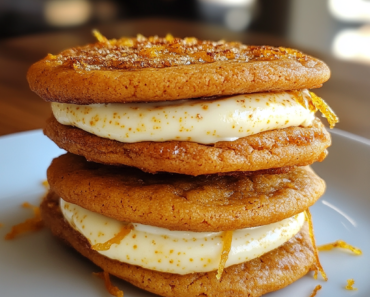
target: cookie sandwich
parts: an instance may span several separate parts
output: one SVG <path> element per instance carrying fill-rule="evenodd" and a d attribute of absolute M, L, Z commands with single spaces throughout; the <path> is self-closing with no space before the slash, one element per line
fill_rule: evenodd
<path fill-rule="evenodd" d="M 241 171 L 254 171 L 293 166 L 304 166 L 325 158 L 327 148 L 330 144 L 330 138 L 323 125 L 313 114 L 318 107 L 333 124 L 336 120 L 326 103 L 306 89 L 318 87 L 330 77 L 330 71 L 323 62 L 295 50 L 262 46 L 248 46 L 237 43 L 202 41 L 192 38 L 185 39 L 152 37 L 147 39 L 143 37 L 111 40 L 98 36 L 101 42 L 67 50 L 56 56 L 50 55 L 31 66 L 27 76 L 31 89 L 45 100 L 52 102 L 53 116 L 46 125 L 45 134 L 61 147 L 75 154 L 83 155 L 87 160 L 105 164 L 133 166 L 147 172 L 169 172 L 196 175 Z"/>
<path fill-rule="evenodd" d="M 329 78 L 330 72 L 325 63 L 295 50 L 283 48 L 248 46 L 237 43 L 201 41 L 194 38 L 152 37 L 123 38 L 109 41 L 97 33 L 99 42 L 65 51 L 56 56 L 50 55 L 33 65 L 28 72 L 30 87 L 45 100 L 52 102 L 53 115 L 45 127 L 44 133 L 68 153 L 54 160 L 48 170 L 50 191 L 42 206 L 43 219 L 53 233 L 104 270 L 148 291 L 164 296 L 257 296 L 283 288 L 319 266 L 312 233 L 305 219 L 305 212 L 324 192 L 325 184 L 307 165 L 325 158 L 330 136 L 314 113 L 319 108 L 333 126 L 337 118 L 324 101 L 307 90 L 319 86 Z"/>

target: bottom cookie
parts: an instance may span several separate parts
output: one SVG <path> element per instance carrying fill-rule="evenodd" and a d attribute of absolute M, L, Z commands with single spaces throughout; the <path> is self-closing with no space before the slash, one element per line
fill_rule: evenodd
<path fill-rule="evenodd" d="M 76 231 L 64 220 L 59 207 L 59 198 L 51 191 L 41 205 L 42 215 L 46 226 L 50 228 L 53 234 L 65 241 L 81 254 L 109 273 L 127 281 L 140 288 L 164 296 L 207 296 L 211 297 L 222 296 L 243 296 L 256 297 L 282 288 L 292 283 L 303 276 L 315 267 L 315 259 L 312 244 L 308 232 L 307 224 L 305 224 L 300 232 L 288 242 L 276 249 L 256 259 L 226 268 L 223 273 L 221 281 L 216 280 L 216 271 L 205 273 L 196 273 L 181 275 L 159 272 L 150 270 L 109 259 L 92 250 L 88 241 Z"/>

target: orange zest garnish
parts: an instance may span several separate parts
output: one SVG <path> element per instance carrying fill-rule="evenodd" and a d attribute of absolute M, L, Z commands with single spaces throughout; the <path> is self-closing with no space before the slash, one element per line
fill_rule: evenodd
<path fill-rule="evenodd" d="M 362 253 L 361 249 L 355 247 L 346 243 L 345 241 L 341 240 L 337 240 L 336 242 L 330 243 L 324 245 L 318 246 L 318 250 L 321 251 L 328 251 L 333 249 L 334 248 L 338 248 L 347 249 L 351 251 L 356 255 L 362 255 Z"/>
<path fill-rule="evenodd" d="M 53 55 L 49 53 L 48 52 L 47 59 L 52 60 L 54 60 L 58 57 L 55 55 Z"/>
<path fill-rule="evenodd" d="M 347 281 L 347 285 L 345 287 L 346 290 L 358 290 L 357 288 L 353 287 L 354 283 L 355 283 L 354 279 L 348 279 Z"/>
<path fill-rule="evenodd" d="M 297 90 L 287 91 L 292 95 L 293 95 L 296 101 L 305 108 L 311 111 L 312 112 L 316 112 L 318 109 L 328 121 L 331 129 L 332 128 L 336 125 L 335 124 L 339 122 L 339 120 L 335 113 L 325 101 L 312 92 L 309 92 L 310 96 L 309 97 L 306 93 L 305 96 L 302 92 L 302 91 Z"/>
<path fill-rule="evenodd" d="M 126 236 L 130 233 L 133 228 L 134 227 L 130 224 L 128 224 L 123 226 L 119 233 L 109 240 L 103 243 L 98 243 L 94 245 L 91 247 L 93 250 L 100 251 L 104 251 L 109 250 L 112 244 L 119 244 L 124 238 Z"/>
<path fill-rule="evenodd" d="M 101 34 L 97 30 L 93 30 L 93 34 L 97 38 L 98 42 L 88 45 L 61 52 L 53 62 L 71 69 L 76 62 L 84 62 L 91 68 L 106 70 L 121 69 L 128 69 L 159 68 L 195 64 L 210 63 L 228 60 L 244 63 L 256 61 L 295 60 L 304 63 L 313 59 L 298 51 L 286 48 L 280 48 L 268 46 L 250 46 L 235 42 L 199 40 L 193 37 L 181 39 L 168 34 L 166 37 L 150 36 L 148 37 L 138 34 L 136 38 L 125 37 L 118 39 L 108 39 Z M 148 55 L 149 50 L 154 50 L 156 54 Z M 160 46 L 163 50 L 158 50 Z"/>
<path fill-rule="evenodd" d="M 317 285 L 314 289 L 310 296 L 311 297 L 315 297 L 316 296 L 318 291 L 322 289 L 322 286 L 321 285 Z"/>
<path fill-rule="evenodd" d="M 0 228 L 4 225 L 0 223 Z"/>
<path fill-rule="evenodd" d="M 41 216 L 40 208 L 29 204 L 30 203 L 26 202 L 22 204 L 22 207 L 32 209 L 34 213 L 34 217 L 27 220 L 23 222 L 12 227 L 11 231 L 7 234 L 6 233 L 5 239 L 8 240 L 14 239 L 17 236 L 23 233 L 40 230 L 43 226 L 43 222 Z"/>
<path fill-rule="evenodd" d="M 106 37 L 101 34 L 98 30 L 94 29 L 93 31 L 92 29 L 92 32 L 96 39 L 100 42 L 106 42 L 108 41 Z"/>
<path fill-rule="evenodd" d="M 320 110 L 320 111 L 328 121 L 331 129 L 335 126 L 335 124 L 339 122 L 339 119 L 334 112 L 330 107 L 323 99 L 319 97 L 315 94 L 313 92 L 309 92 L 311 96 L 312 102 L 317 109 Z"/>
<path fill-rule="evenodd" d="M 46 180 L 45 179 L 42 183 L 42 184 L 46 190 L 49 190 L 50 187 L 48 181 Z"/>
<path fill-rule="evenodd" d="M 316 106 L 314 105 L 312 100 L 311 97 L 305 94 L 305 96 L 304 96 L 302 91 L 298 90 L 293 90 L 289 91 L 286 91 L 293 96 L 294 96 L 295 101 L 296 101 L 302 106 L 306 109 L 310 110 L 312 112 L 316 112 L 317 110 Z"/>
<path fill-rule="evenodd" d="M 221 254 L 221 257 L 216 277 L 219 281 L 221 279 L 223 271 L 224 271 L 225 265 L 228 258 L 231 247 L 232 241 L 233 231 L 225 231 L 223 237 L 223 246 Z"/>
<path fill-rule="evenodd" d="M 312 217 L 310 212 L 308 208 L 305 212 L 305 216 L 307 221 L 309 225 L 309 233 L 313 247 L 314 251 L 314 255 L 316 259 L 316 269 L 314 274 L 314 278 L 317 279 L 318 273 L 319 271 L 326 282 L 328 279 L 326 274 L 321 264 L 319 259 L 318 250 L 316 246 L 316 242 L 315 240 L 313 228 Z"/>
<path fill-rule="evenodd" d="M 172 35 L 168 33 L 165 38 L 168 42 L 173 42 L 175 39 Z"/>
<path fill-rule="evenodd" d="M 147 39 L 144 35 L 140 34 L 137 34 L 136 38 L 138 42 L 143 42 L 147 41 Z"/>
<path fill-rule="evenodd" d="M 123 291 L 118 288 L 118 287 L 112 285 L 111 281 L 110 280 L 110 276 L 108 272 L 106 271 L 102 271 L 104 272 L 100 272 L 94 273 L 92 274 L 104 280 L 105 286 L 108 292 L 112 295 L 118 297 L 123 297 L 124 295 Z"/>

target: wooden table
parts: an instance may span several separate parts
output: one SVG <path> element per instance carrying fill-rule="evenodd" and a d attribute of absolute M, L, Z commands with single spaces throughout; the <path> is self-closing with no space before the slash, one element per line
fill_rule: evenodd
<path fill-rule="evenodd" d="M 26 78 L 26 73 L 29 66 L 49 53 L 55 54 L 69 47 L 85 44 L 96 41 L 91 33 L 91 28 L 84 28 L 78 30 L 29 36 L 11 39 L 0 42 L 0 135 L 41 128 L 50 113 L 50 106 L 29 90 Z M 332 71 L 332 79 L 316 92 L 323 97 L 338 114 L 341 121 L 336 127 L 370 139 L 370 66 L 340 61 L 324 54 L 309 53 L 324 60 L 330 67 Z M 181 37 L 193 36 L 203 39 L 214 39 L 238 40 L 250 44 L 265 44 L 297 47 L 288 41 L 260 34 L 231 32 L 223 28 L 209 25 L 174 20 L 152 19 L 142 19 L 98 26 L 101 33 L 109 38 L 115 38 L 123 36 L 134 36 L 138 33 L 145 35 L 164 35 L 168 33 Z"/>

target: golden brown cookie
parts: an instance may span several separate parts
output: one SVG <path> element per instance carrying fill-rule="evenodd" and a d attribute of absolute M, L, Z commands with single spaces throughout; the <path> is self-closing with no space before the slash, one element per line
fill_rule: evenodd
<path fill-rule="evenodd" d="M 325 183 L 308 167 L 297 167 L 284 174 L 266 174 L 247 176 L 200 176 L 196 177 L 166 173 L 154 175 L 143 172 L 135 168 L 110 166 L 88 162 L 84 158 L 71 154 L 65 154 L 53 160 L 47 172 L 48 181 L 52 190 L 63 199 L 92 211 L 118 220 L 161 227 L 173 230 L 206 231 L 219 231 L 232 230 L 269 224 L 280 221 L 303 211 L 313 204 L 323 193 L 325 189 Z"/>
<path fill-rule="evenodd" d="M 298 165 L 302 166 L 309 165 L 316 161 L 322 161 L 327 155 L 326 149 L 331 143 L 330 136 L 321 122 L 316 118 L 312 127 L 293 127 L 263 132 L 229 142 L 225 141 L 218 142 L 213 145 L 207 145 L 183 141 L 153 142 L 124 143 L 99 137 L 74 127 L 62 125 L 52 116 L 47 122 L 44 133 L 60 147 L 72 153 L 84 156 L 87 160 L 105 164 L 134 166 L 144 171 L 153 173 L 158 172 L 170 172 L 197 176 L 198 175 L 238 171 L 252 171 Z"/>
<path fill-rule="evenodd" d="M 184 275 L 179 275 L 153 271 L 109 259 L 92 250 L 87 240 L 70 226 L 63 218 L 58 205 L 58 196 L 50 192 L 48 196 L 41 206 L 42 215 L 46 226 L 50 228 L 53 234 L 66 242 L 84 256 L 111 274 L 123 279 L 142 289 L 164 296 L 175 297 L 206 296 L 210 297 L 243 296 L 256 297 L 282 288 L 302 277 L 309 271 L 314 268 L 315 260 L 313 249 L 308 232 L 307 224 L 305 224 L 300 232 L 289 241 L 280 247 L 256 259 L 226 268 L 223 273 L 221 281 L 216 280 L 216 271 L 205 273 L 196 273 Z"/>
<path fill-rule="evenodd" d="M 330 69 L 321 61 L 295 50 L 280 47 L 276 48 L 268 46 L 248 46 L 235 42 L 222 42 L 202 41 L 195 39 L 164 38 L 152 37 L 148 39 L 140 37 L 99 42 L 66 50 L 56 56 L 50 55 L 30 67 L 27 76 L 30 88 L 46 101 L 81 104 L 124 102 L 138 102 L 161 101 L 249 93 L 267 91 L 278 91 L 320 87 L 330 76 Z"/>

